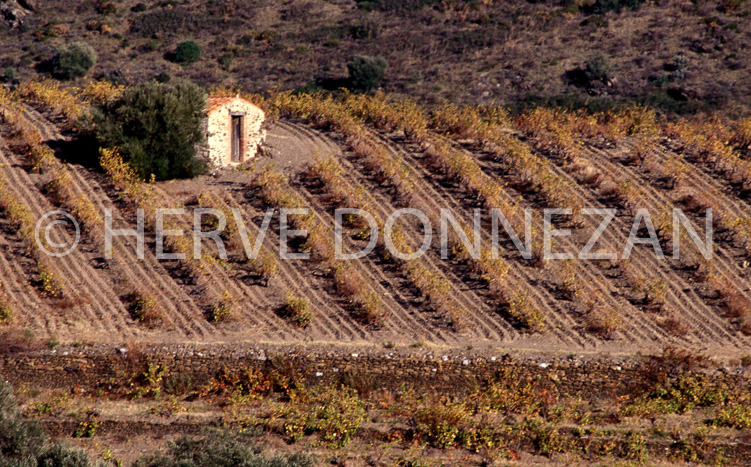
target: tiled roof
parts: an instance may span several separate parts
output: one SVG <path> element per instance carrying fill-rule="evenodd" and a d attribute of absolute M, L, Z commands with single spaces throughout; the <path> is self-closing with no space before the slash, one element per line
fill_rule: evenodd
<path fill-rule="evenodd" d="M 207 113 L 211 113 L 216 110 L 230 103 L 236 99 L 236 97 L 211 97 L 210 95 L 208 104 Z"/>

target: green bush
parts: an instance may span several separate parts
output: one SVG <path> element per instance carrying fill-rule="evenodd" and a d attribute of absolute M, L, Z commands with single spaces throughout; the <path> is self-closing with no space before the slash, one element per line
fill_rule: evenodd
<path fill-rule="evenodd" d="M 218 60 L 220 66 L 222 70 L 227 71 L 231 71 L 232 67 L 233 59 L 234 58 L 232 54 L 223 54 Z"/>
<path fill-rule="evenodd" d="M 53 74 L 56 78 L 68 80 L 86 75 L 90 68 L 94 66 L 97 60 L 97 55 L 91 46 L 83 42 L 77 42 L 60 46 L 57 50 L 57 54 L 53 59 L 52 68 Z"/>
<path fill-rule="evenodd" d="M 47 436 L 43 429 L 38 423 L 24 419 L 18 407 L 10 385 L 0 378 L 0 466 L 79 467 L 90 467 L 91 463 L 85 453 L 79 450 L 73 450 L 61 445 L 49 445 Z"/>
<path fill-rule="evenodd" d="M 37 461 L 38 467 L 91 467 L 92 463 L 85 452 L 79 449 L 72 449 L 59 444 L 54 445 L 40 456 Z"/>
<path fill-rule="evenodd" d="M 168 444 L 168 453 L 161 455 L 143 457 L 136 461 L 134 467 L 233 467 L 237 466 L 248 467 L 313 467 L 314 460 L 303 454 L 298 454 L 269 458 L 254 452 L 249 440 L 230 435 L 226 433 L 214 432 L 200 439 L 184 437 Z"/>
<path fill-rule="evenodd" d="M 196 145 L 203 141 L 202 124 L 207 101 L 206 93 L 195 84 L 185 80 L 176 80 L 174 85 L 152 81 L 131 87 L 104 107 L 94 110 L 92 116 L 94 134 L 101 147 L 120 147 L 124 158 L 145 180 L 153 174 L 157 180 L 176 178 L 189 178 L 205 172 L 207 164 L 197 158 Z"/>
<path fill-rule="evenodd" d="M 602 55 L 595 55 L 588 58 L 585 63 L 584 71 L 590 83 L 597 81 L 604 83 L 610 80 L 610 65 L 606 57 Z"/>
<path fill-rule="evenodd" d="M 171 76 L 166 72 L 161 72 L 154 78 L 157 82 L 162 83 L 167 83 L 171 81 Z"/>
<path fill-rule="evenodd" d="M 187 65 L 194 63 L 200 60 L 201 56 L 201 47 L 194 41 L 186 41 L 179 44 L 177 47 L 175 55 L 175 61 L 180 64 Z"/>
<path fill-rule="evenodd" d="M 372 40 L 378 38 L 379 28 L 379 24 L 374 21 L 370 20 L 364 20 L 364 21 L 351 25 L 349 29 L 350 34 L 353 39 L 358 40 Z"/>
<path fill-rule="evenodd" d="M 350 85 L 352 89 L 366 91 L 379 85 L 384 76 L 388 65 L 384 57 L 378 56 L 356 55 L 347 65 L 349 72 Z"/>
<path fill-rule="evenodd" d="M 9 82 L 13 80 L 15 77 L 15 70 L 11 67 L 6 67 L 4 70 L 4 77 L 3 77 L 5 82 Z"/>

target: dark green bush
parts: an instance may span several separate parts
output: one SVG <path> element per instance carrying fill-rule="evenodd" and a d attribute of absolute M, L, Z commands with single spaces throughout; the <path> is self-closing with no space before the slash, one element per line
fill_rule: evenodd
<path fill-rule="evenodd" d="M 37 463 L 38 467 L 91 467 L 92 463 L 86 453 L 79 449 L 71 449 L 60 444 L 56 444 L 51 447 L 38 458 Z"/>
<path fill-rule="evenodd" d="M 137 3 L 131 10 L 131 11 L 136 12 L 143 12 L 147 10 L 147 5 L 146 5 L 143 3 Z"/>
<path fill-rule="evenodd" d="M 299 454 L 269 458 L 255 452 L 248 440 L 232 436 L 226 433 L 219 433 L 215 432 L 199 439 L 193 439 L 184 437 L 168 444 L 168 452 L 163 455 L 150 456 L 139 459 L 133 466 L 138 467 L 233 467 L 237 466 L 246 467 L 313 467 L 314 460 L 305 455 Z"/>
<path fill-rule="evenodd" d="M 5 82 L 9 82 L 13 80 L 15 77 L 15 70 L 11 67 L 6 67 L 4 70 L 4 76 L 3 78 Z"/>
<path fill-rule="evenodd" d="M 225 71 L 231 71 L 233 61 L 234 57 L 232 54 L 223 54 L 218 60 L 220 67 Z"/>
<path fill-rule="evenodd" d="M 48 445 L 48 436 L 37 422 L 24 419 L 19 410 L 11 386 L 0 379 L 0 466 L 78 467 L 90 467 L 91 463 L 85 453 L 79 450 L 73 450 L 61 445 Z"/>
<path fill-rule="evenodd" d="M 0 380 L 0 465 L 7 465 L 17 461 L 20 465 L 24 461 L 36 458 L 40 450 L 40 446 L 46 442 L 47 438 L 41 426 L 34 422 L 24 420 L 17 406 L 15 398 L 9 385 Z"/>
<path fill-rule="evenodd" d="M 380 27 L 379 24 L 371 20 L 367 19 L 361 22 L 353 24 L 349 27 L 349 32 L 352 38 L 356 40 L 372 40 L 378 37 Z"/>
<path fill-rule="evenodd" d="M 175 55 L 175 62 L 185 65 L 191 64 L 197 62 L 201 57 L 201 47 L 194 41 L 186 41 L 179 44 L 177 47 Z"/>
<path fill-rule="evenodd" d="M 162 83 L 167 83 L 171 81 L 171 76 L 166 72 L 161 72 L 154 78 L 157 82 Z"/>
<path fill-rule="evenodd" d="M 57 54 L 53 60 L 52 67 L 54 76 L 60 79 L 72 79 L 86 75 L 90 68 L 94 66 L 97 60 L 97 55 L 91 46 L 83 42 L 77 42 L 60 46 L 57 50 Z"/>
<path fill-rule="evenodd" d="M 349 72 L 350 87 L 355 90 L 367 91 L 379 85 L 384 76 L 388 65 L 384 57 L 378 56 L 356 55 L 347 65 Z"/>
<path fill-rule="evenodd" d="M 595 55 L 588 58 L 585 63 L 584 69 L 586 76 L 590 83 L 597 81 L 604 83 L 610 80 L 610 65 L 606 57 L 602 55 Z"/>
<path fill-rule="evenodd" d="M 196 157 L 196 145 L 203 141 L 202 123 L 207 101 L 206 93 L 195 84 L 184 80 L 176 80 L 174 85 L 152 81 L 131 87 L 105 107 L 94 111 L 92 116 L 94 134 L 102 147 L 120 147 L 125 160 L 129 162 L 143 178 L 149 178 L 152 174 L 159 180 L 192 177 L 205 172 L 206 164 Z"/>

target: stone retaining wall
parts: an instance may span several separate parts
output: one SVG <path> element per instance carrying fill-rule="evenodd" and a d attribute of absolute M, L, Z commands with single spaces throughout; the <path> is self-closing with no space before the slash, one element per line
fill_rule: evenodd
<path fill-rule="evenodd" d="M 447 390 L 465 389 L 473 384 L 496 378 L 506 368 L 515 369 L 514 374 L 521 377 L 542 377 L 550 381 L 564 394 L 600 394 L 604 395 L 623 394 L 638 385 L 646 384 L 646 379 L 637 361 L 621 366 L 598 361 L 570 362 L 564 360 L 545 363 L 518 360 L 509 356 L 497 358 L 462 358 L 405 356 L 387 357 L 380 355 L 290 355 L 286 353 L 262 353 L 238 357 L 209 355 L 198 352 L 191 355 L 175 355 L 155 353 L 136 354 L 124 352 L 110 355 L 71 355 L 28 353 L 0 356 L 0 375 L 13 384 L 24 383 L 46 388 L 78 386 L 93 386 L 109 379 L 116 378 L 129 368 L 134 371 L 142 371 L 146 361 L 166 366 L 170 374 L 188 374 L 195 385 L 204 384 L 223 367 L 234 369 L 257 368 L 268 372 L 276 370 L 285 374 L 299 374 L 310 384 L 337 382 L 347 382 L 371 388 L 396 388 L 403 384 Z M 740 375 L 718 374 L 722 378 L 739 379 Z"/>

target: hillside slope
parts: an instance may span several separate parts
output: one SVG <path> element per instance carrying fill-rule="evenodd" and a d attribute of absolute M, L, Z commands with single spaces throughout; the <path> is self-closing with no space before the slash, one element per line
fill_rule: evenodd
<path fill-rule="evenodd" d="M 406 94 L 431 103 L 445 99 L 472 104 L 542 102 L 565 104 L 610 105 L 625 98 L 651 102 L 669 109 L 686 111 L 723 106 L 743 113 L 751 101 L 751 81 L 747 79 L 751 57 L 748 1 L 594 2 L 594 7 L 579 7 L 575 1 L 498 2 L 376 1 L 370 2 L 309 0 L 275 1 L 167 1 L 159 2 L 69 0 L 37 3 L 36 12 L 25 17 L 23 25 L 13 29 L 6 25 L 0 40 L 0 66 L 13 68 L 16 76 L 23 79 L 45 71 L 58 45 L 82 40 L 94 46 L 100 59 L 91 74 L 133 82 L 167 73 L 173 76 L 188 76 L 205 85 L 238 85 L 252 91 L 296 88 L 317 81 L 334 85 L 347 75 L 346 63 L 354 54 L 384 55 L 389 65 L 383 86 L 386 91 Z M 204 50 L 200 62 L 184 67 L 170 61 L 178 42 L 195 39 Z M 620 4 L 639 5 L 637 9 L 615 7 Z"/>

